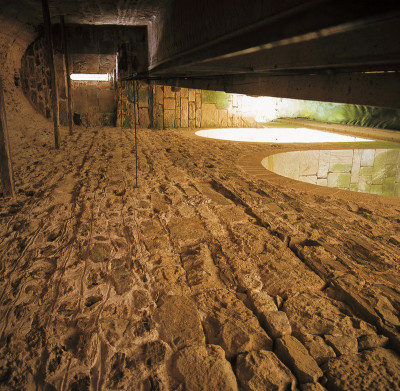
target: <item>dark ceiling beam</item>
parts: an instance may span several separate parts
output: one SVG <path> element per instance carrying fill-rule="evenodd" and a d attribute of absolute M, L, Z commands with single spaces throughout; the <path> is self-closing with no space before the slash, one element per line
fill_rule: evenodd
<path fill-rule="evenodd" d="M 151 74 L 160 74 L 180 66 L 198 63 L 205 60 L 250 50 L 257 50 L 265 45 L 288 39 L 301 41 L 303 39 L 309 40 L 309 34 L 322 31 L 326 34 L 337 32 L 340 27 L 344 32 L 360 28 L 364 24 L 380 20 L 390 13 L 399 10 L 399 6 L 386 0 L 378 2 L 372 1 L 315 0 L 296 6 L 278 14 L 267 17 L 260 21 L 255 22 L 245 27 L 229 33 L 203 44 L 170 56 L 162 61 L 152 65 L 150 69 Z M 176 31 L 177 36 L 184 34 L 184 31 Z M 219 23 L 217 14 L 215 23 Z M 160 45 L 164 44 L 161 39 Z"/>
<path fill-rule="evenodd" d="M 153 84 L 162 83 L 167 85 L 190 88 L 214 90 L 257 96 L 269 96 L 320 101 L 377 106 L 381 107 L 400 108 L 400 72 L 389 73 L 352 73 L 301 75 L 283 75 L 279 76 L 267 75 L 244 75 L 202 78 L 164 78 L 151 80 Z"/>
<path fill-rule="evenodd" d="M 199 66 L 212 68 L 225 67 L 239 68 L 245 66 L 249 67 L 255 72 L 303 69 L 357 68 L 370 66 L 376 69 L 398 69 L 400 65 L 400 15 L 392 15 L 386 19 L 362 26 L 358 29 L 327 36 L 316 36 L 308 41 L 288 43 L 283 45 L 263 49 L 251 53 L 217 59 L 210 59 L 202 61 Z"/>

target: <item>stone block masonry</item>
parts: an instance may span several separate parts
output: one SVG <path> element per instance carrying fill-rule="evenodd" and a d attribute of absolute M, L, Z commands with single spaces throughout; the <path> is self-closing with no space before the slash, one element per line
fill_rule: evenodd
<path fill-rule="evenodd" d="M 50 70 L 45 53 L 45 44 L 43 38 L 39 38 L 28 47 L 21 61 L 21 68 L 20 75 L 22 88 L 25 95 L 35 109 L 47 118 L 51 118 L 51 100 L 50 77 Z M 57 77 L 57 85 L 59 93 L 59 112 L 61 125 L 68 125 L 67 107 L 66 84 L 63 68 L 63 59 L 61 54 L 56 54 L 54 58 Z"/>
<path fill-rule="evenodd" d="M 158 85 L 149 85 L 144 82 L 140 81 L 138 98 L 139 114 L 136 123 L 140 126 L 158 129 L 179 128 L 187 129 L 204 128 L 239 127 L 257 127 L 257 123 L 254 117 L 245 112 L 240 95 L 228 94 L 224 92 L 182 88 Z M 117 117 L 117 125 L 121 125 L 121 114 L 123 123 L 133 125 L 133 85 L 122 82 L 122 115 L 121 111 L 121 102 L 118 102 Z M 117 94 L 119 101 L 121 96 L 121 87 L 119 85 Z"/>

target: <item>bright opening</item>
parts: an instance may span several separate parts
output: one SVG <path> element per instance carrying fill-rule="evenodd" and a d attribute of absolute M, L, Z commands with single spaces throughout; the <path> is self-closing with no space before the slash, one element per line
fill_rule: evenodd
<path fill-rule="evenodd" d="M 314 143 L 337 142 L 358 142 L 373 141 L 373 140 L 324 131 L 305 128 L 225 128 L 221 129 L 209 129 L 196 132 L 196 135 L 203 137 L 216 139 L 236 141 L 251 142 L 280 143 Z"/>
<path fill-rule="evenodd" d="M 71 80 L 78 81 L 109 81 L 109 74 L 88 74 L 82 73 L 76 74 L 78 73 L 74 73 L 70 75 Z"/>

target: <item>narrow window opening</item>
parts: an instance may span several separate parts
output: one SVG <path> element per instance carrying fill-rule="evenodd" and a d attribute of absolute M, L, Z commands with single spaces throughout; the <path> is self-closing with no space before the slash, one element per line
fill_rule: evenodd
<path fill-rule="evenodd" d="M 110 81 L 109 74 L 94 74 L 78 73 L 74 73 L 70 75 L 71 80 L 76 81 Z"/>

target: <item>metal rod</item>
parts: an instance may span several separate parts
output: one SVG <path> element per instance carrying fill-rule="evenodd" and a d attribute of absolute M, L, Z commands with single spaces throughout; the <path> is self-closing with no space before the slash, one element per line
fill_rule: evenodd
<path fill-rule="evenodd" d="M 120 82 L 120 87 L 121 91 L 120 96 L 120 113 L 121 129 L 123 129 L 123 120 L 122 118 L 123 114 L 122 101 L 123 97 L 122 84 L 122 79 Z"/>
<path fill-rule="evenodd" d="M 51 23 L 49 8 L 47 0 L 42 0 L 43 16 L 48 49 L 48 60 L 50 69 L 51 79 L 51 95 L 54 127 L 55 147 L 58 150 L 60 146 L 59 143 L 60 136 L 59 127 L 59 118 L 58 95 L 57 88 L 55 67 L 54 63 L 53 46 Z"/>
<path fill-rule="evenodd" d="M 136 95 L 138 91 L 137 85 L 137 81 L 135 79 L 134 81 L 134 119 L 135 127 L 134 125 L 135 131 L 135 149 L 136 169 L 136 187 L 138 187 L 138 157 L 137 138 L 137 134 L 136 115 L 136 100 L 137 96 Z"/>
<path fill-rule="evenodd" d="M 61 32 L 62 36 L 64 53 L 64 57 L 66 72 L 67 88 L 68 110 L 68 114 L 69 134 L 72 135 L 73 133 L 73 119 L 72 110 L 73 112 L 72 103 L 72 94 L 70 74 L 69 63 L 68 51 L 67 38 L 67 33 L 64 18 L 64 16 L 60 16 Z"/>

